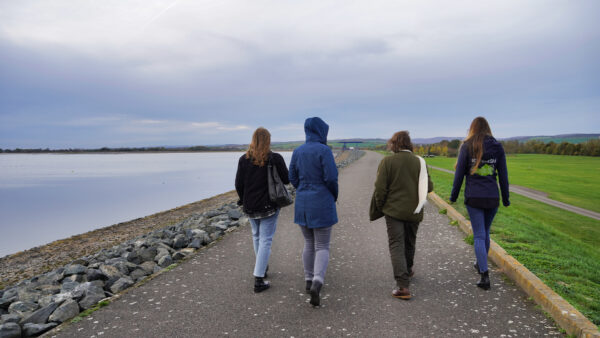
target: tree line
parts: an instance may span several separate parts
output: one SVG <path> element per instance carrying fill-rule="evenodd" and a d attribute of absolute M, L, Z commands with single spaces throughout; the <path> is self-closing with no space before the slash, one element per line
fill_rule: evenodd
<path fill-rule="evenodd" d="M 591 139 L 585 142 L 575 144 L 575 143 L 564 142 L 556 143 L 551 141 L 547 143 L 539 140 L 529 140 L 525 142 L 521 142 L 517 140 L 506 140 L 501 142 L 506 153 L 511 154 L 547 154 L 558 155 L 581 156 L 600 156 L 600 139 Z M 414 146 L 414 152 L 419 155 L 424 156 L 441 156 L 456 157 L 458 153 L 462 140 L 455 139 L 450 141 L 444 140 L 438 143 L 422 145 L 418 144 Z M 376 150 L 385 150 L 387 145 L 383 144 L 375 147 Z"/>

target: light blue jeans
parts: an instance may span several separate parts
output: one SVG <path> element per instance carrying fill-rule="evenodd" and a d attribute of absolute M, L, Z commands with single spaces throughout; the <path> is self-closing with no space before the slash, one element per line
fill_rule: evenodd
<path fill-rule="evenodd" d="M 305 226 L 299 226 L 303 234 L 305 240 L 305 244 L 302 255 L 305 274 L 305 280 L 318 281 L 322 284 L 324 284 L 324 279 L 328 264 L 329 258 L 329 252 L 331 233 L 332 227 L 320 228 L 314 228 L 312 229 Z"/>
<path fill-rule="evenodd" d="M 271 251 L 272 240 L 276 230 L 276 227 L 279 210 L 273 215 L 265 218 L 255 219 L 249 218 L 252 228 L 253 244 L 255 255 L 255 266 L 253 275 L 256 277 L 264 277 Z"/>
<path fill-rule="evenodd" d="M 485 209 L 477 208 L 466 205 L 470 218 L 474 240 L 474 249 L 478 265 L 481 273 L 488 271 L 488 264 L 487 262 L 490 245 L 490 231 L 492 222 L 498 209 L 499 208 Z"/>

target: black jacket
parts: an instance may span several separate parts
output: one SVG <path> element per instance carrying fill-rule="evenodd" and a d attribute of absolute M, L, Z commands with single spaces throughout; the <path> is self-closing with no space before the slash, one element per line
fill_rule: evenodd
<path fill-rule="evenodd" d="M 262 167 L 253 164 L 251 159 L 247 159 L 245 154 L 240 157 L 235 181 L 235 185 L 239 198 L 238 204 L 243 206 L 243 211 L 251 217 L 254 214 L 263 214 L 278 208 L 276 204 L 272 203 L 269 198 L 268 190 L 267 171 L 267 163 Z M 272 165 L 276 168 L 281 179 L 285 184 L 289 184 L 288 171 L 284 159 L 280 154 L 271 152 L 269 156 L 271 160 Z"/>
<path fill-rule="evenodd" d="M 466 175 L 466 185 L 464 194 L 466 205 L 469 199 L 498 199 L 499 193 L 498 189 L 497 176 L 500 184 L 500 189 L 503 205 L 510 206 L 509 195 L 509 186 L 505 154 L 502 145 L 494 138 L 489 136 L 484 139 L 484 150 L 481 162 L 476 173 L 471 176 L 470 171 L 477 159 L 470 156 L 468 144 L 462 144 L 458 157 L 453 186 L 450 199 L 453 202 L 457 200 L 463 181 Z"/>

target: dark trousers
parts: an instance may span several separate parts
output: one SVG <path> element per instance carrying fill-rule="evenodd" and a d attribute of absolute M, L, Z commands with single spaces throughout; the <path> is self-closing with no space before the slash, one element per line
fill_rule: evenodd
<path fill-rule="evenodd" d="M 419 222 L 406 222 L 395 219 L 386 215 L 385 218 L 387 227 L 389 247 L 393 270 L 394 277 L 399 288 L 409 288 L 409 277 L 414 261 L 416 237 Z"/>

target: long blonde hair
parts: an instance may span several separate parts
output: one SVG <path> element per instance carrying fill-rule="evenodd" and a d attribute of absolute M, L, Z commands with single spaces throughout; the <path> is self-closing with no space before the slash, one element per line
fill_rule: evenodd
<path fill-rule="evenodd" d="M 262 127 L 258 127 L 255 131 L 252 136 L 252 140 L 246 153 L 246 158 L 252 160 L 252 163 L 261 167 L 267 162 L 270 151 L 270 138 L 271 136 L 268 130 Z"/>
<path fill-rule="evenodd" d="M 474 119 L 471 124 L 469 130 L 468 134 L 462 145 L 467 144 L 469 152 L 472 158 L 476 158 L 476 164 L 471 168 L 470 173 L 472 175 L 476 172 L 478 168 L 482 158 L 484 149 L 484 140 L 486 136 L 493 136 L 489 125 L 487 121 L 484 117 L 479 116 Z"/>

